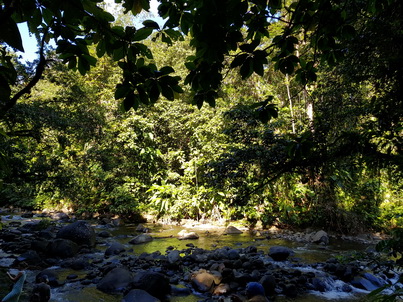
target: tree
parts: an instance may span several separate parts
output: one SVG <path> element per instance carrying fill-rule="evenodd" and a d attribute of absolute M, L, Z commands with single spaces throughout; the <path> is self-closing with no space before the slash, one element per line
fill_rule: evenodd
<path fill-rule="evenodd" d="M 193 102 L 201 107 L 204 102 L 214 105 L 222 80 L 226 57 L 230 54 L 234 56 L 230 68 L 240 67 L 239 71 L 244 79 L 255 73 L 262 75 L 268 62 L 267 55 L 272 54 L 275 67 L 285 74 L 297 74 L 299 80 L 304 84 L 316 79 L 315 66 L 318 62 L 337 63 L 343 56 L 343 44 L 356 33 L 352 24 L 360 12 L 376 17 L 383 9 L 398 6 L 398 0 L 344 1 L 334 2 L 327 0 L 272 1 L 250 0 L 203 1 L 161 0 L 158 9 L 159 15 L 167 20 L 162 28 L 153 20 L 145 20 L 142 28 L 115 26 L 113 16 L 102 8 L 102 4 L 95 0 L 55 1 L 40 1 L 2 0 L 1 4 L 0 17 L 2 28 L 8 28 L 0 34 L 1 48 L 1 67 L 0 80 L 1 116 L 7 113 L 10 108 L 38 82 L 47 64 L 44 52 L 49 41 L 53 39 L 57 45 L 57 54 L 73 69 L 77 69 L 84 75 L 98 59 L 87 50 L 90 45 L 96 45 L 97 58 L 107 54 L 117 61 L 124 72 L 122 83 L 118 84 L 115 95 L 116 99 L 124 99 L 125 108 L 137 108 L 140 103 L 154 103 L 160 95 L 170 99 L 182 91 L 177 77 L 171 74 L 175 71 L 169 66 L 159 68 L 143 59 L 152 59 L 152 54 L 143 41 L 149 38 L 154 30 L 158 39 L 168 44 L 184 35 L 190 35 L 190 44 L 194 49 L 194 56 L 189 56 L 185 64 L 188 69 L 185 81 L 193 90 Z M 16 91 L 11 90 L 18 82 L 18 76 L 12 59 L 6 50 L 11 48 L 23 51 L 22 42 L 17 23 L 27 22 L 30 33 L 38 39 L 39 59 L 35 73 L 25 86 Z M 150 8 L 149 0 L 118 0 L 125 10 L 135 15 Z M 306 47 L 313 50 L 313 55 L 306 57 L 298 49 L 301 40 Z M 274 37 L 270 37 L 270 28 L 282 22 L 281 31 Z M 270 39 L 271 43 L 261 48 L 261 43 L 264 38 Z"/>

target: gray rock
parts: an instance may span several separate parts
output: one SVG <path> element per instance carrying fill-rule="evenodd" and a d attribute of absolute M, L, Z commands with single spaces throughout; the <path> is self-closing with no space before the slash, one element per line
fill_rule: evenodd
<path fill-rule="evenodd" d="M 172 252 L 171 250 L 167 256 L 167 260 L 168 258 L 169 263 L 173 264 L 177 262 L 181 259 L 180 254 L 181 253 L 177 250 L 172 250 Z"/>
<path fill-rule="evenodd" d="M 103 238 L 107 238 L 112 236 L 112 234 L 108 231 L 104 230 L 98 233 L 99 238 L 100 237 Z"/>
<path fill-rule="evenodd" d="M 178 237 L 181 241 L 182 240 L 199 239 L 199 235 L 195 232 L 190 232 L 186 230 L 183 230 L 178 233 Z"/>
<path fill-rule="evenodd" d="M 125 246 L 122 244 L 118 242 L 113 242 L 105 251 L 105 256 L 117 255 L 125 251 Z"/>
<path fill-rule="evenodd" d="M 327 233 L 325 231 L 321 230 L 312 235 L 311 242 L 319 244 L 326 244 L 326 246 L 329 242 L 329 237 Z"/>
<path fill-rule="evenodd" d="M 68 215 L 66 213 L 62 212 L 55 212 L 57 213 L 53 213 L 50 215 L 51 219 L 55 220 L 59 220 L 66 221 L 69 219 L 70 219 Z"/>
<path fill-rule="evenodd" d="M 367 279 L 363 277 L 355 277 L 351 282 L 351 283 L 354 287 L 370 291 L 372 291 L 380 287 L 375 285 L 372 282 Z"/>
<path fill-rule="evenodd" d="M 139 289 L 145 290 L 147 292 L 151 295 L 162 300 L 171 292 L 171 288 L 169 283 L 169 279 L 164 275 L 160 273 L 154 272 L 143 272 L 136 275 L 133 280 L 133 287 Z"/>
<path fill-rule="evenodd" d="M 136 236 L 131 240 L 128 242 L 131 244 L 141 244 L 149 242 L 153 240 L 153 237 L 151 235 L 147 234 L 141 234 Z"/>
<path fill-rule="evenodd" d="M 273 295 L 276 293 L 275 290 L 277 283 L 275 277 L 272 275 L 265 275 L 260 279 L 260 283 L 261 283 L 267 295 Z"/>
<path fill-rule="evenodd" d="M 289 256 L 293 254 L 293 252 L 290 248 L 281 246 L 274 246 L 270 248 L 269 252 L 269 256 L 275 261 L 285 261 Z"/>
<path fill-rule="evenodd" d="M 99 282 L 97 285 L 97 289 L 103 292 L 112 294 L 113 293 L 123 292 L 129 285 L 133 279 L 132 275 L 129 270 L 123 267 L 117 267 L 108 272 Z"/>
<path fill-rule="evenodd" d="M 224 234 L 242 234 L 243 232 L 236 228 L 237 227 L 231 226 L 229 226 L 225 229 Z"/>
<path fill-rule="evenodd" d="M 76 243 L 68 239 L 65 239 L 59 238 L 54 240 L 49 244 L 48 249 L 48 255 L 52 257 L 68 258 L 73 257 L 78 253 L 79 247 Z"/>
<path fill-rule="evenodd" d="M 78 244 L 78 245 L 82 245 L 95 246 L 96 235 L 94 230 L 87 222 L 83 221 L 77 221 L 73 223 L 66 226 L 59 230 L 57 234 L 57 238 L 68 239 Z"/>

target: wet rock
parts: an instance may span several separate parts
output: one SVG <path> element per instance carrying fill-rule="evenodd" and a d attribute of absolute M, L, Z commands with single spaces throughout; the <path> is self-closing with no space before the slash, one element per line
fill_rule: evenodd
<path fill-rule="evenodd" d="M 37 252 L 33 250 L 28 250 L 28 251 L 20 255 L 16 260 L 17 263 L 24 262 L 30 265 L 39 266 L 43 265 L 44 264 L 41 258 Z"/>
<path fill-rule="evenodd" d="M 149 232 L 149 228 L 146 227 L 142 224 L 138 224 L 135 230 L 136 232 L 147 233 Z"/>
<path fill-rule="evenodd" d="M 193 273 L 191 277 L 191 282 L 194 288 L 198 291 L 204 293 L 204 292 L 208 292 L 212 289 L 214 285 L 216 285 L 220 284 L 222 277 L 218 272 L 214 273 L 214 274 L 205 270 L 202 269 L 197 272 Z"/>
<path fill-rule="evenodd" d="M 310 241 L 314 243 L 321 244 L 325 244 L 326 246 L 329 242 L 329 237 L 327 233 L 325 231 L 321 230 L 317 232 L 312 236 L 312 237 Z"/>
<path fill-rule="evenodd" d="M 111 220 L 111 224 L 115 227 L 122 226 L 124 225 L 124 221 L 120 218 L 114 218 Z"/>
<path fill-rule="evenodd" d="M 246 295 L 248 299 L 248 301 L 253 302 L 268 302 L 268 301 L 265 295 L 265 291 L 262 285 L 258 282 L 251 282 L 247 284 L 246 289 Z"/>
<path fill-rule="evenodd" d="M 380 287 L 375 285 L 372 282 L 367 279 L 363 277 L 355 277 L 351 282 L 352 286 L 362 289 L 370 291 L 372 291 Z"/>
<path fill-rule="evenodd" d="M 319 278 L 314 278 L 312 281 L 313 289 L 321 292 L 325 292 L 327 289 L 326 283 L 321 279 Z"/>
<path fill-rule="evenodd" d="M 117 255 L 124 252 L 126 250 L 124 245 L 118 242 L 113 242 L 105 251 L 105 256 L 108 256 Z"/>
<path fill-rule="evenodd" d="M 55 240 L 51 242 L 48 246 L 48 250 L 47 254 L 51 257 L 62 258 L 67 258 L 74 257 L 77 253 L 79 249 L 79 246 L 74 242 L 70 240 L 66 239 L 55 239 Z"/>
<path fill-rule="evenodd" d="M 270 296 L 275 294 L 275 289 L 277 284 L 276 281 L 275 277 L 272 275 L 264 275 L 260 280 L 259 282 L 261 283 L 267 295 L 271 295 Z"/>
<path fill-rule="evenodd" d="M 129 285 L 133 279 L 132 275 L 129 270 L 123 267 L 116 267 L 110 271 L 101 279 L 97 285 L 97 289 L 103 292 L 112 294 L 113 293 L 123 292 Z"/>
<path fill-rule="evenodd" d="M 94 230 L 87 222 L 83 221 L 77 221 L 73 223 L 66 226 L 59 230 L 56 237 L 59 238 L 68 239 L 74 242 L 79 245 L 86 245 L 91 247 L 95 246 L 96 239 L 96 235 Z"/>
<path fill-rule="evenodd" d="M 181 253 L 177 250 L 173 250 L 169 252 L 167 256 L 168 262 L 172 264 L 176 263 L 181 259 L 180 254 Z"/>
<path fill-rule="evenodd" d="M 112 235 L 109 231 L 103 230 L 104 231 L 100 231 L 98 234 L 99 237 L 104 238 L 108 238 L 112 236 Z"/>
<path fill-rule="evenodd" d="M 171 288 L 169 283 L 169 279 L 164 275 L 160 273 L 154 272 L 140 272 L 134 277 L 133 282 L 133 288 L 141 289 L 146 291 L 151 295 L 160 299 L 164 299 L 169 293 L 170 295 Z"/>
<path fill-rule="evenodd" d="M 178 239 L 183 240 L 188 240 L 199 239 L 199 235 L 195 232 L 192 231 L 190 232 L 186 230 L 183 230 L 178 233 Z"/>
<path fill-rule="evenodd" d="M 242 234 L 243 232 L 237 228 L 233 226 L 229 226 L 225 229 L 224 234 Z"/>
<path fill-rule="evenodd" d="M 290 248 L 281 246 L 274 246 L 270 248 L 269 252 L 269 256 L 275 261 L 283 261 L 287 260 L 288 257 L 293 254 L 293 252 Z"/>
<path fill-rule="evenodd" d="M 240 258 L 240 255 L 238 251 L 234 249 L 230 249 L 228 252 L 228 254 L 227 258 L 230 260 L 236 260 Z"/>
<path fill-rule="evenodd" d="M 230 286 L 227 284 L 222 283 L 218 285 L 218 286 L 214 288 L 213 295 L 224 295 L 229 293 L 230 291 Z"/>
<path fill-rule="evenodd" d="M 66 221 L 70 219 L 70 218 L 66 213 L 62 212 L 55 212 L 57 213 L 53 213 L 50 215 L 51 219 L 55 220 L 59 220 Z"/>
<path fill-rule="evenodd" d="M 368 273 L 364 273 L 363 276 L 364 278 L 368 280 L 378 288 L 383 286 L 387 283 L 385 281 L 377 277 L 372 274 Z"/>
<path fill-rule="evenodd" d="M 149 294 L 147 291 L 139 289 L 133 289 L 123 298 L 122 302 L 160 302 L 160 299 L 157 298 Z"/>
<path fill-rule="evenodd" d="M 131 244 L 141 244 L 149 242 L 153 240 L 153 237 L 151 235 L 147 234 L 141 234 L 136 236 L 131 240 L 128 242 Z"/>

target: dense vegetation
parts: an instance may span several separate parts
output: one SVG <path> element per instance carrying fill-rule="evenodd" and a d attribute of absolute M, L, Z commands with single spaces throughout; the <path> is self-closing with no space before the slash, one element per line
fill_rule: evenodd
<path fill-rule="evenodd" d="M 403 164 L 402 91 L 403 52 L 402 29 L 403 5 L 400 0 L 338 1 L 317 0 L 281 1 L 160 1 L 159 14 L 167 20 L 164 26 L 148 19 L 141 24 L 130 16 L 150 7 L 148 1 L 122 1 L 128 16 L 120 12 L 116 21 L 93 0 L 71 1 L 1 1 L 0 19 L 11 29 L 0 34 L 0 84 L 1 204 L 40 209 L 67 209 L 88 213 L 111 213 L 136 218 L 147 212 L 173 220 L 210 218 L 244 219 L 253 227 L 259 220 L 265 227 L 274 223 L 299 227 L 316 226 L 345 232 L 402 227 L 403 202 L 401 197 Z M 22 50 L 16 23 L 26 22 L 39 41 L 39 60 L 22 65 L 12 48 Z M 57 39 L 56 51 L 46 46 L 51 38 Z M 11 2 L 20 4 L 16 10 Z"/>

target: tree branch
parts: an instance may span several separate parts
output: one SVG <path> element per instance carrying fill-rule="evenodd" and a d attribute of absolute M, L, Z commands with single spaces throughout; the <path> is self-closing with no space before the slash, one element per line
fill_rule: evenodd
<path fill-rule="evenodd" d="M 2 109 L 2 111 L 0 117 L 1 118 L 12 108 L 16 105 L 17 101 L 25 94 L 29 94 L 31 90 L 38 82 L 41 78 L 46 66 L 46 59 L 44 55 L 45 43 L 46 38 L 48 29 L 46 30 L 42 37 L 39 54 L 39 60 L 38 64 L 36 68 L 35 74 L 31 80 L 30 80 L 26 86 L 19 91 L 7 102 L 6 103 Z"/>

